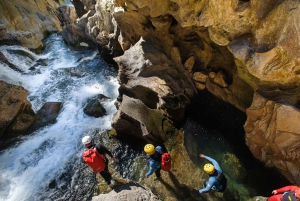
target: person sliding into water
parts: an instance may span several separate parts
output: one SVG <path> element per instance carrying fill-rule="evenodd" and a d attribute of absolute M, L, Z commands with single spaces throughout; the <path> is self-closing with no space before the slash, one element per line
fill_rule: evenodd
<path fill-rule="evenodd" d="M 268 198 L 267 201 L 299 201 L 300 199 L 300 188 L 297 186 L 292 185 L 290 186 L 286 186 L 279 189 L 275 190 L 272 191 L 272 195 L 273 193 L 274 195 Z"/>
<path fill-rule="evenodd" d="M 162 178 L 161 177 L 161 172 L 160 174 L 161 166 L 161 157 L 163 153 L 162 151 L 162 147 L 160 146 L 155 147 L 151 144 L 146 144 L 144 148 L 144 151 L 148 154 L 149 164 L 149 168 L 150 168 L 148 172 L 146 173 L 145 177 L 147 178 L 152 174 L 155 172 L 156 176 L 155 178 L 154 176 L 154 180 Z"/>
<path fill-rule="evenodd" d="M 223 192 L 225 189 L 227 185 L 227 180 L 224 174 L 217 161 L 212 158 L 209 157 L 202 154 L 198 155 L 202 158 L 204 158 L 210 161 L 213 164 L 208 163 L 204 165 L 204 171 L 209 174 L 209 179 L 205 182 L 204 183 L 204 188 L 203 188 L 199 190 L 192 189 L 192 193 L 194 194 L 198 194 L 205 193 L 211 190 L 213 190 L 219 192 Z"/>
<path fill-rule="evenodd" d="M 87 150 L 82 154 L 83 159 L 96 173 L 100 173 L 100 174 L 108 185 L 112 184 L 111 183 L 111 175 L 108 169 L 108 162 L 109 162 L 106 156 L 107 153 L 110 156 L 113 161 L 115 159 L 114 158 L 111 152 L 104 146 L 100 144 L 96 144 L 98 145 L 92 143 L 92 138 L 89 136 L 84 136 L 82 139 L 82 143 L 86 146 Z"/>

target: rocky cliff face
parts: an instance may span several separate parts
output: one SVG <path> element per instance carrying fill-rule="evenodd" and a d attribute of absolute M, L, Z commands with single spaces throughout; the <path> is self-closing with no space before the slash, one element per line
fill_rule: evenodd
<path fill-rule="evenodd" d="M 58 8 L 59 4 L 52 0 L 28 0 L 24 1 L 12 0 L 10 1 L 0 1 L 0 17 L 1 15 L 0 24 L 0 40 L 1 44 L 19 44 L 26 47 L 34 49 L 43 46 L 42 41 L 46 34 L 50 32 L 56 32 L 61 30 L 60 22 L 55 8 Z"/>
<path fill-rule="evenodd" d="M 245 129 L 247 144 L 255 157 L 263 161 L 268 165 L 277 167 L 293 182 L 300 184 L 299 177 L 300 161 L 298 151 L 299 130 L 296 122 L 299 120 L 299 37 L 299 22 L 300 3 L 296 1 L 284 1 L 278 0 L 263 2 L 257 0 L 245 1 L 221 1 L 217 0 L 187 1 L 168 0 L 162 1 L 115 0 L 114 4 L 115 8 L 113 15 L 120 31 L 118 39 L 124 54 L 114 59 L 119 64 L 120 96 L 125 95 L 135 99 L 139 99 L 150 109 L 157 109 L 174 122 L 182 120 L 185 107 L 196 93 L 195 89 L 200 90 L 206 89 L 222 99 L 234 105 L 241 110 L 247 112 L 248 119 L 245 125 Z M 114 124 L 118 132 L 125 134 L 129 132 L 121 126 L 124 122 L 120 114 Z M 142 125 L 141 133 L 148 133 L 147 128 L 151 122 L 147 125 Z M 119 111 L 124 108 L 125 101 Z M 97 1 L 102 3 L 106 1 Z"/>
<path fill-rule="evenodd" d="M 163 136 L 170 134 L 171 125 L 176 126 L 184 117 L 185 108 L 198 90 L 206 90 L 246 112 L 248 116 L 245 126 L 246 142 L 254 156 L 271 166 L 275 166 L 293 182 L 300 184 L 299 175 L 300 165 L 298 140 L 300 133 L 297 124 L 299 120 L 299 83 L 300 25 L 299 21 L 300 3 L 294 0 L 270 0 L 266 1 L 252 0 L 248 1 L 230 0 L 106 0 L 92 1 L 86 0 L 82 2 L 87 12 L 76 22 L 72 22 L 65 30 L 65 39 L 75 43 L 80 37 L 90 39 L 101 47 L 102 54 L 112 58 L 119 65 L 120 97 L 119 112 L 114 116 L 113 125 L 119 134 L 132 135 L 131 127 L 137 128 L 135 134 L 164 141 Z M 40 41 L 44 30 L 59 30 L 56 20 L 48 21 L 54 17 L 51 10 L 47 9 L 53 2 L 45 1 L 38 3 L 25 1 L 10 9 L 9 3 L 0 3 L 3 15 L 1 21 L 1 38 L 7 40 L 17 40 L 23 45 L 33 48 L 39 46 L 40 42 L 35 43 L 31 41 Z M 29 17 L 32 9 L 25 9 L 25 5 L 40 5 L 32 10 L 41 10 L 34 16 L 39 16 L 36 23 Z M 18 13 L 17 17 L 12 17 L 11 13 Z M 142 113 L 142 121 L 136 114 Z M 160 118 L 152 118 L 159 113 Z M 157 129 L 152 129 L 157 125 L 161 126 Z M 168 129 L 164 128 L 167 121 Z M 49 22 L 47 26 L 44 22 Z"/>
<path fill-rule="evenodd" d="M 34 120 L 34 113 L 31 107 L 31 103 L 27 99 L 28 91 L 21 87 L 13 85 L 0 81 L 0 134 L 0 138 L 10 138 L 19 134 L 25 131 L 33 124 Z"/>

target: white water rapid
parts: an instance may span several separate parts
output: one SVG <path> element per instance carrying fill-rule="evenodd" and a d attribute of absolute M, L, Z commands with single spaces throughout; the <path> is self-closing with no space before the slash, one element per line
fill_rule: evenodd
<path fill-rule="evenodd" d="M 63 107 L 55 123 L 42 128 L 27 136 L 24 136 L 19 143 L 0 152 L 0 201 L 36 201 L 49 196 L 44 195 L 54 193 L 49 190 L 49 184 L 56 180 L 67 172 L 75 172 L 77 164 L 81 157 L 81 154 L 84 148 L 81 143 L 81 137 L 95 129 L 102 131 L 111 128 L 111 119 L 116 110 L 114 102 L 118 95 L 118 84 L 115 70 L 100 58 L 97 48 L 88 48 L 84 47 L 76 49 L 66 46 L 59 35 L 53 34 L 45 42 L 45 50 L 40 54 L 36 54 L 25 48 L 18 46 L 0 46 L 0 50 L 11 63 L 18 67 L 20 72 L 13 70 L 7 65 L 0 62 L 0 80 L 13 84 L 22 86 L 29 91 L 28 99 L 32 104 L 34 111 L 37 112 L 45 102 L 64 102 Z M 110 98 L 103 103 L 108 114 L 101 118 L 90 117 L 84 114 L 83 109 L 88 99 L 98 94 L 102 94 Z M 56 182 L 56 187 L 65 186 L 69 189 L 73 181 L 68 184 Z M 80 76 L 75 76 L 71 74 L 72 70 L 80 74 Z M 28 69 L 34 66 L 34 70 Z M 46 65 L 41 65 L 41 63 L 46 63 Z M 74 179 L 73 175 L 70 180 Z"/>

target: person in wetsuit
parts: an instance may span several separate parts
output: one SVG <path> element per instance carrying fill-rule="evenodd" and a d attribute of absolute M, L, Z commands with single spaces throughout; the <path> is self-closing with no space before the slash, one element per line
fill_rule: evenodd
<path fill-rule="evenodd" d="M 92 142 L 92 138 L 89 136 L 84 136 L 82 139 L 82 143 L 84 144 L 87 149 L 92 149 L 96 148 L 96 150 L 102 157 L 103 155 L 103 159 L 106 165 L 103 171 L 100 172 L 100 174 L 108 185 L 112 184 L 111 183 L 111 178 L 112 178 L 110 173 L 108 169 L 108 165 L 109 161 L 105 154 L 108 154 L 111 158 L 111 160 L 114 160 L 113 154 L 104 146 L 100 144 L 95 144 Z"/>
<path fill-rule="evenodd" d="M 300 189 L 299 187 L 294 185 L 289 185 L 291 186 L 286 186 L 279 189 L 275 190 L 272 191 L 272 195 L 273 193 L 274 195 L 268 198 L 267 201 L 296 201 L 300 200 Z"/>
<path fill-rule="evenodd" d="M 145 177 L 148 178 L 149 176 L 155 172 L 156 176 L 155 178 L 154 176 L 154 180 L 162 178 L 161 177 L 161 172 L 160 174 L 161 168 L 161 157 L 163 153 L 162 151 L 162 147 L 160 146 L 155 147 L 151 144 L 146 144 L 144 148 L 144 151 L 147 153 L 149 162 L 149 170 L 146 174 Z"/>
<path fill-rule="evenodd" d="M 205 182 L 204 183 L 204 188 L 197 190 L 193 189 L 192 192 L 194 194 L 198 194 L 205 193 L 211 190 L 213 190 L 219 192 L 223 192 L 225 189 L 227 185 L 227 180 L 220 166 L 217 161 L 212 158 L 209 157 L 202 154 L 199 155 L 199 156 L 208 160 L 211 162 L 204 165 L 204 171 L 209 174 L 209 179 Z"/>

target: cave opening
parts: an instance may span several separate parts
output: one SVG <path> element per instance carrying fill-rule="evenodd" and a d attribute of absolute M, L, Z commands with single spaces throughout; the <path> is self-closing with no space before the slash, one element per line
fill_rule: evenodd
<path fill-rule="evenodd" d="M 191 159 L 197 166 L 202 168 L 204 163 L 199 159 L 198 155 L 202 153 L 212 157 L 223 164 L 225 152 L 229 152 L 236 157 L 245 170 L 245 177 L 241 180 L 243 181 L 237 180 L 233 182 L 238 184 L 247 188 L 249 192 L 248 196 L 263 196 L 267 197 L 271 195 L 272 190 L 277 189 L 283 186 L 292 184 L 277 170 L 278 169 L 266 167 L 265 164 L 254 157 L 247 146 L 244 139 L 245 132 L 243 126 L 247 118 L 245 113 L 239 110 L 230 104 L 223 101 L 205 90 L 197 92 L 198 93 L 186 110 L 186 122 L 184 126 L 185 136 L 185 145 Z M 188 143 L 194 143 L 197 142 L 197 149 L 189 148 Z M 225 172 L 225 171 L 233 168 L 229 166 L 230 167 L 222 167 L 224 172 L 229 176 L 230 172 Z M 250 189 L 255 189 L 252 193 Z M 196 151 L 197 153 L 192 153 Z"/>

